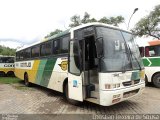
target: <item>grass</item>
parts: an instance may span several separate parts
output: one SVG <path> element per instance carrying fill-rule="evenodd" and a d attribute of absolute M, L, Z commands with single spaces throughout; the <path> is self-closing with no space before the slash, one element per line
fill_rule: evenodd
<path fill-rule="evenodd" d="M 22 82 L 23 81 L 15 77 L 0 77 L 0 84 L 13 84 Z"/>
<path fill-rule="evenodd" d="M 0 84 L 8 84 L 12 85 L 15 89 L 22 90 L 35 90 L 33 88 L 27 87 L 23 84 L 23 81 L 15 77 L 0 77 Z"/>

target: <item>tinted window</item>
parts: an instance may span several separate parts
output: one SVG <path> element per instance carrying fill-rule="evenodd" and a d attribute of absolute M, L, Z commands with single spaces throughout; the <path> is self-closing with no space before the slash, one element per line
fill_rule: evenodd
<path fill-rule="evenodd" d="M 16 60 L 19 60 L 19 52 L 17 52 L 16 55 Z"/>
<path fill-rule="evenodd" d="M 0 63 L 14 63 L 14 57 L 0 57 Z"/>
<path fill-rule="evenodd" d="M 60 46 L 59 41 L 61 40 L 54 40 L 53 43 L 53 54 L 59 54 L 60 52 L 59 53 L 60 48 L 59 50 Z"/>
<path fill-rule="evenodd" d="M 61 47 L 62 45 L 61 49 L 61 53 L 68 53 L 68 46 L 69 40 L 69 36 L 66 36 L 62 38 L 61 43 Z"/>
<path fill-rule="evenodd" d="M 149 46 L 145 47 L 145 56 L 148 57 L 160 56 L 160 46 Z"/>
<path fill-rule="evenodd" d="M 27 59 L 31 57 L 31 49 L 29 47 L 28 49 L 24 50 L 24 58 L 26 58 Z"/>
<path fill-rule="evenodd" d="M 20 58 L 18 59 L 23 60 L 24 56 L 23 58 L 24 53 L 23 55 L 24 52 L 22 51 L 20 51 Z"/>
<path fill-rule="evenodd" d="M 41 47 L 41 56 L 45 56 L 45 44 L 42 44 Z"/>
<path fill-rule="evenodd" d="M 45 54 L 47 55 L 51 55 L 52 44 L 51 40 L 50 42 L 46 42 L 45 45 Z"/>
<path fill-rule="evenodd" d="M 32 57 L 39 57 L 40 47 L 38 46 L 34 46 L 32 49 Z"/>

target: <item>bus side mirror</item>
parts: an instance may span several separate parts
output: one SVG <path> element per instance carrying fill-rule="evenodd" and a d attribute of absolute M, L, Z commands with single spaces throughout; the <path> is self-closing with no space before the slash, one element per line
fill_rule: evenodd
<path fill-rule="evenodd" d="M 103 39 L 104 38 L 100 37 L 96 39 L 96 46 L 97 54 L 97 58 L 102 58 L 104 56 L 103 51 Z"/>

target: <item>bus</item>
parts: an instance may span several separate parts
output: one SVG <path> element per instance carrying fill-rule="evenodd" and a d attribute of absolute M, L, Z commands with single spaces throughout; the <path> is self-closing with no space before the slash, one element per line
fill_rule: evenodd
<path fill-rule="evenodd" d="M 18 78 L 22 79 L 27 86 L 31 83 L 37 84 L 44 87 L 57 91 L 62 92 L 69 103 L 73 104 L 77 104 L 80 102 L 87 101 L 98 104 L 104 106 L 109 106 L 120 102 L 141 94 L 144 89 L 145 85 L 144 76 L 144 68 L 143 63 L 141 59 L 138 47 L 136 46 L 131 33 L 122 29 L 108 25 L 100 23 L 89 23 L 75 27 L 53 36 L 45 39 L 45 40 L 26 47 L 24 47 L 16 51 L 15 73 Z"/>
<path fill-rule="evenodd" d="M 8 76 L 9 78 L 9 76 L 12 77 L 14 76 L 14 56 L 4 56 L 0 55 L 0 77 Z"/>
<path fill-rule="evenodd" d="M 141 54 L 145 68 L 145 78 L 146 84 L 149 83 L 153 83 L 155 87 L 156 87 L 160 88 L 160 40 L 153 40 L 146 43 L 146 44 L 144 43 L 143 45 L 139 45 L 140 54 Z"/>

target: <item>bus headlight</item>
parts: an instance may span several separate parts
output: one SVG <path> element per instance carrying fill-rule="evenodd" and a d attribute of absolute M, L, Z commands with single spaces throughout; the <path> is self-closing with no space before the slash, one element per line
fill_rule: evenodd
<path fill-rule="evenodd" d="M 145 70 L 141 70 L 140 73 L 140 78 L 141 80 L 145 80 Z"/>
<path fill-rule="evenodd" d="M 109 89 L 118 88 L 120 87 L 120 83 L 116 83 L 118 84 L 105 84 L 105 89 Z"/>

